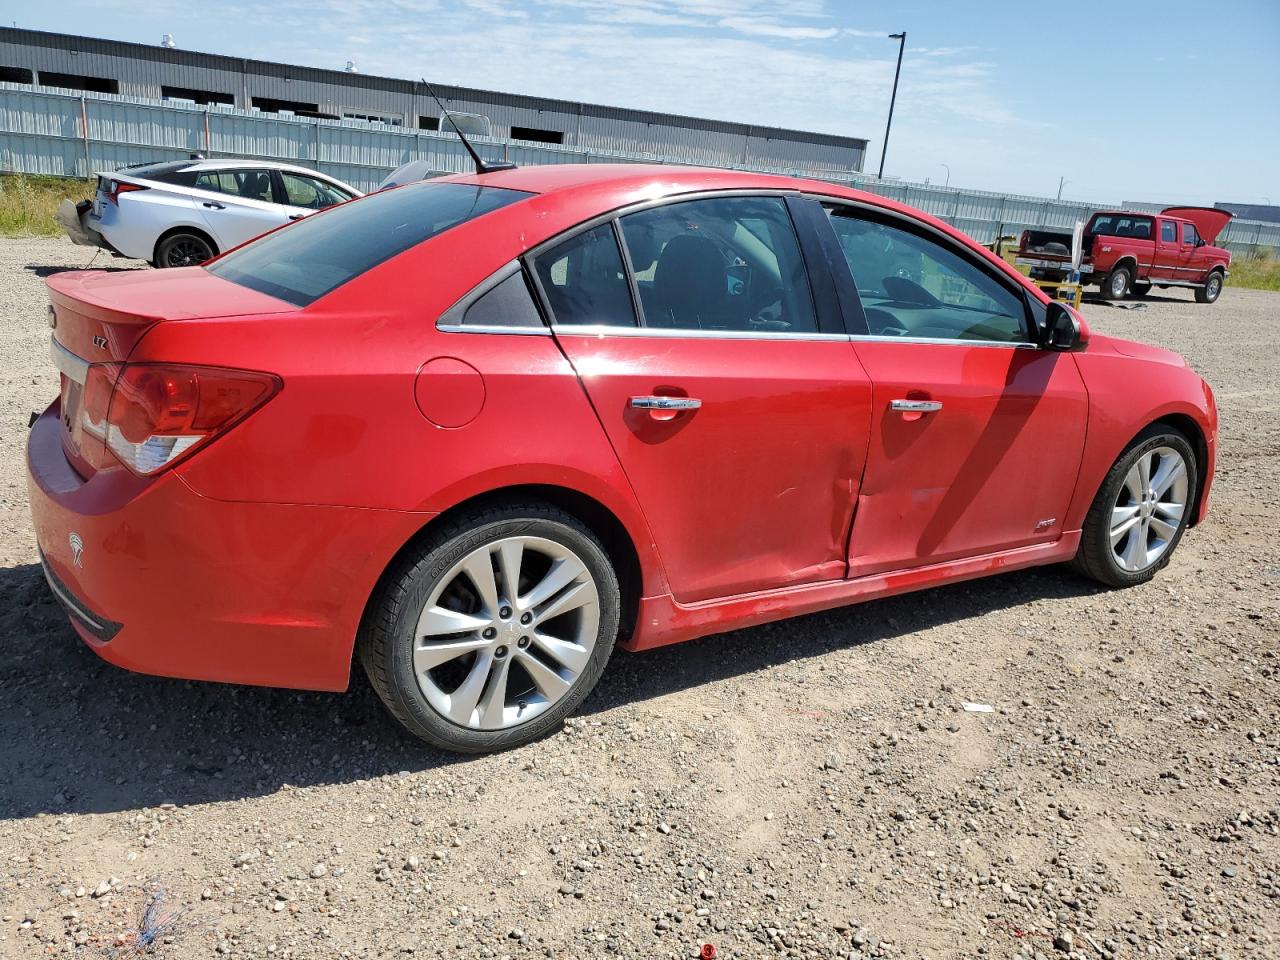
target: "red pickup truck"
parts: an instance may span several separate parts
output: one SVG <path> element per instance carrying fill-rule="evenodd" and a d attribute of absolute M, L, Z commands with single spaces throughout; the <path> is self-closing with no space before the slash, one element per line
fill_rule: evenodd
<path fill-rule="evenodd" d="M 1225 210 L 1199 207 L 1169 207 L 1157 214 L 1116 211 L 1099 211 L 1090 218 L 1083 232 L 1080 271 L 1083 284 L 1098 284 L 1105 299 L 1145 296 L 1153 287 L 1193 287 L 1197 302 L 1214 303 L 1220 294 L 1228 272 L 1231 255 L 1227 250 L 1212 245 L 1233 214 Z M 1022 232 L 1015 264 L 1029 267 L 1031 278 L 1052 281 L 1066 280 L 1072 268 L 1072 233 L 1030 230 Z"/>

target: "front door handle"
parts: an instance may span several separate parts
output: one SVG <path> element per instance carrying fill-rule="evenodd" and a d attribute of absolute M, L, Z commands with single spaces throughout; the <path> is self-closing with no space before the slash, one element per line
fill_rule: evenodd
<path fill-rule="evenodd" d="M 693 398 L 670 396 L 652 396 L 637 396 L 630 398 L 630 407 L 637 409 L 664 411 L 674 411 L 695 410 L 701 408 L 701 400 Z"/>
<path fill-rule="evenodd" d="M 289 215 L 288 219 L 292 221 L 297 221 L 302 219 L 307 215 L 298 213 L 300 214 L 293 214 Z"/>
<path fill-rule="evenodd" d="M 939 401 L 922 400 L 896 399 L 891 401 L 890 408 L 895 411 L 921 413 L 937 412 L 942 409 L 943 404 Z"/>
<path fill-rule="evenodd" d="M 221 203 L 212 201 L 206 201 L 202 203 L 204 207 L 217 210 L 225 209 L 225 205 Z"/>

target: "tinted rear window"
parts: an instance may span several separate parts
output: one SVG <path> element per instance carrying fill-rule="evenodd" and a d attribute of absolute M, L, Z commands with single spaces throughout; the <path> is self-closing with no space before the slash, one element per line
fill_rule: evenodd
<path fill-rule="evenodd" d="M 1089 229 L 1094 235 L 1113 236 L 1119 238 L 1152 239 L 1152 222 L 1150 217 L 1117 214 L 1097 215 Z"/>
<path fill-rule="evenodd" d="M 530 196 L 527 192 L 485 186 L 450 183 L 419 183 L 365 197 L 303 220 L 257 240 L 208 265 L 207 270 L 214 275 L 300 306 L 306 306 L 353 278 L 408 249 L 455 226 Z"/>
<path fill-rule="evenodd" d="M 170 161 L 122 168 L 121 172 L 138 178 L 186 186 L 190 186 L 194 183 L 197 171 L 188 169 L 190 161 Z"/>

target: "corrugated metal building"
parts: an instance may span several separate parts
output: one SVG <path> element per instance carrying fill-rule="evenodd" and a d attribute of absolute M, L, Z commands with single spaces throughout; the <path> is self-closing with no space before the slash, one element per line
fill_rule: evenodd
<path fill-rule="evenodd" d="M 1280 206 L 1268 204 L 1257 204 L 1226 202 L 1216 202 L 1215 207 L 1229 211 L 1239 218 L 1262 221 L 1273 223 L 1280 223 Z"/>
<path fill-rule="evenodd" d="M 321 118 L 368 122 L 370 126 L 434 130 L 440 127 L 440 110 L 419 82 L 195 52 L 165 47 L 0 27 L 0 81 L 61 90 L 82 91 Z M 435 86 L 451 112 L 473 115 L 459 119 L 464 131 L 502 138 L 642 155 L 659 159 L 719 166 L 756 166 L 789 169 L 818 175 L 861 172 L 867 140 L 443 85 Z"/>

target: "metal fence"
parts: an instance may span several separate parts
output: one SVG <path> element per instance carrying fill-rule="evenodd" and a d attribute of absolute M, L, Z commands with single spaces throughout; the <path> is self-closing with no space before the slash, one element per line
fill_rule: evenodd
<path fill-rule="evenodd" d="M 127 165 L 185 158 L 196 151 L 208 156 L 265 158 L 302 163 L 369 191 L 391 170 L 405 162 L 422 159 L 438 172 L 463 172 L 472 168 L 462 145 L 451 133 L 383 127 L 364 122 L 309 119 L 218 107 L 200 107 L 102 94 L 65 94 L 4 82 L 0 86 L 0 171 L 82 178 Z M 892 198 L 945 220 L 983 244 L 1034 228 L 1069 228 L 1095 211 L 1115 205 L 1069 202 L 892 180 L 852 172 L 845 178 L 828 174 L 820 178 Z M 476 137 L 482 152 L 524 165 L 607 162 L 675 162 L 666 156 L 607 152 Z M 1217 241 L 1237 254 L 1248 255 L 1280 248 L 1280 224 L 1234 219 Z M 808 171 L 752 166 L 745 169 L 812 176 Z"/>

